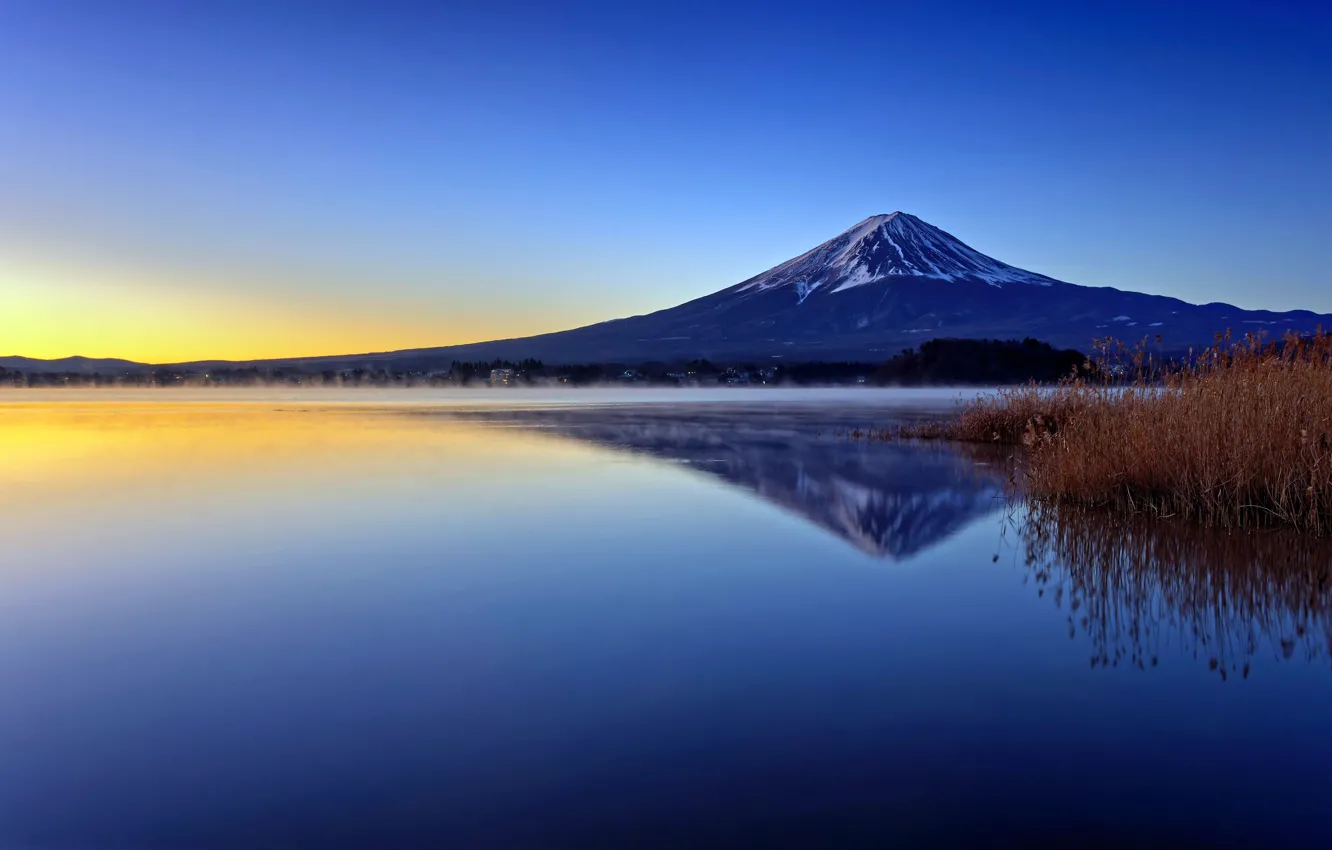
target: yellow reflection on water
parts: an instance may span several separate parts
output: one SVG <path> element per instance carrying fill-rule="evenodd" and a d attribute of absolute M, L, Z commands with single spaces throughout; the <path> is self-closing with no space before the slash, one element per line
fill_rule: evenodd
<path fill-rule="evenodd" d="M 59 504 L 72 508 L 95 501 L 132 499 L 146 494 L 188 496 L 229 487 L 283 487 L 354 486 L 358 476 L 397 471 L 450 482 L 523 476 L 525 470 L 591 454 L 596 450 L 571 442 L 434 415 L 428 409 L 216 403 L 137 402 L 87 404 L 0 402 L 0 506 L 9 516 Z"/>

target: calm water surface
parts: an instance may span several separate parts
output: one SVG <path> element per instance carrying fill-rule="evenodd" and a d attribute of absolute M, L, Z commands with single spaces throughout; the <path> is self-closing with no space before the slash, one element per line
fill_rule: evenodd
<path fill-rule="evenodd" d="M 847 440 L 847 430 L 946 407 L 958 393 L 547 397 L 356 395 L 191 396 L 157 392 L 141 397 L 5 394 L 0 411 L 0 848 L 1010 846 L 1326 847 L 1332 842 L 1332 641 L 1327 550 L 1273 534 L 1243 538 L 1024 508 L 1005 498 L 1013 463 L 1001 453 Z"/>

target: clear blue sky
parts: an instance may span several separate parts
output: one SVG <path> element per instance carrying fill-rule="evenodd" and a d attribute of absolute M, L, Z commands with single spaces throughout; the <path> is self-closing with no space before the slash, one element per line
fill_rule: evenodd
<path fill-rule="evenodd" d="M 1002 260 L 1078 284 L 1107 285 L 1256 308 L 1332 310 L 1332 284 L 1323 255 L 1332 227 L 1332 12 L 1327 4 L 1075 2 L 1045 3 L 353 3 L 0 0 L 0 304 L 0 353 L 183 356 L 301 354 L 438 344 L 551 330 L 673 305 L 757 274 L 874 213 L 908 210 Z"/>

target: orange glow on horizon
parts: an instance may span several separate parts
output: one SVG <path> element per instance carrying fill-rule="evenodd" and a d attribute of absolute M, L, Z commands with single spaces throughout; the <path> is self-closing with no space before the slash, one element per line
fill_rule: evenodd
<path fill-rule="evenodd" d="M 156 364 L 214 360 L 253 360 L 354 354 L 446 346 L 539 334 L 589 323 L 570 308 L 545 305 L 524 311 L 503 304 L 449 305 L 446 298 L 408 298 L 369 290 L 362 296 L 319 297 L 294 293 L 268 294 L 210 286 L 175 286 L 100 276 L 99 284 L 71 283 L 78 276 L 65 269 L 57 272 L 0 266 L 0 355 L 55 359 L 78 355 L 95 358 L 116 358 Z"/>

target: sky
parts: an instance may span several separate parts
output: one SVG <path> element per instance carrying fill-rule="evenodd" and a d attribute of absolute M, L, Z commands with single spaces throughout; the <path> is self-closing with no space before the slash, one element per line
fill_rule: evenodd
<path fill-rule="evenodd" d="M 1323 256 L 1332 222 L 1332 14 L 1326 3 L 1059 2 L 817 3 L 276 2 L 0 0 L 0 355 L 122 357 L 153 362 L 368 352 L 519 336 L 663 309 L 737 283 L 810 248 L 872 214 L 907 210 L 997 259 L 1063 280 L 1257 308 L 1332 311 L 1332 285 Z"/>

